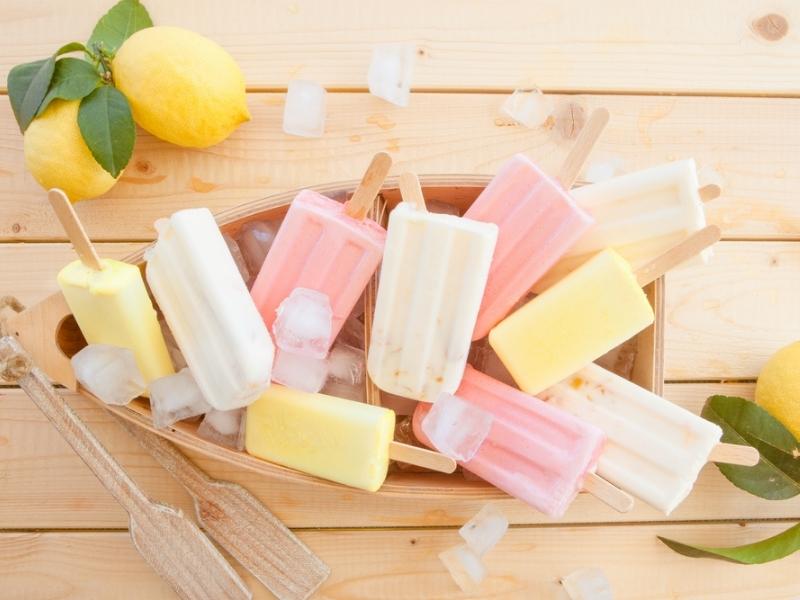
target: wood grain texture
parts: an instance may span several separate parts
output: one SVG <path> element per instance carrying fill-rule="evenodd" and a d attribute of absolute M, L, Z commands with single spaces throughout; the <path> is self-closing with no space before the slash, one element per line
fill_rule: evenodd
<path fill-rule="evenodd" d="M 705 183 L 721 183 L 724 195 L 707 205 L 710 221 L 720 226 L 726 238 L 800 239 L 800 206 L 795 197 L 800 184 L 800 167 L 794 157 L 800 154 L 800 129 L 786 124 L 800 122 L 800 99 L 627 96 L 559 96 L 556 117 L 546 128 L 531 130 L 514 124 L 500 113 L 503 96 L 486 94 L 417 94 L 410 108 L 400 109 L 366 94 L 329 94 L 326 134 L 320 139 L 290 137 L 281 132 L 283 94 L 249 94 L 249 105 L 254 119 L 240 128 L 225 142 L 206 150 L 189 150 L 166 144 L 140 132 L 134 155 L 121 180 L 105 198 L 80 203 L 75 207 L 93 241 L 153 239 L 153 222 L 181 208 L 206 205 L 214 212 L 277 192 L 329 182 L 360 178 L 374 153 L 385 150 L 394 158 L 393 175 L 410 169 L 418 173 L 491 174 L 513 153 L 525 152 L 554 174 L 574 143 L 574 128 L 594 107 L 608 107 L 611 121 L 588 162 L 621 160 L 620 171 L 630 171 L 681 158 L 695 157 Z M 0 240 L 66 240 L 48 207 L 45 194 L 24 167 L 22 141 L 7 100 L 0 97 L 0 205 L 4 207 L 0 227 Z"/>
<path fill-rule="evenodd" d="M 720 242 L 714 246 L 714 255 L 708 265 L 687 263 L 668 274 L 666 285 L 665 375 L 667 380 L 755 379 L 763 363 L 774 351 L 796 339 L 800 330 L 800 284 L 800 242 Z M 13 294 L 29 306 L 57 290 L 55 276 L 60 267 L 74 257 L 69 244 L 0 244 L 0 294 Z M 121 257 L 142 246 L 138 244 L 98 244 L 100 256 Z"/>
<path fill-rule="evenodd" d="M 373 45 L 380 42 L 412 42 L 418 47 L 412 89 L 509 89 L 536 84 L 545 89 L 569 90 L 746 93 L 797 93 L 800 89 L 800 43 L 794 29 L 800 18 L 800 11 L 795 3 L 764 0 L 716 0 L 699 3 L 688 0 L 657 4 L 626 0 L 606 0 L 602 10 L 589 10 L 582 0 L 528 2 L 517 0 L 504 3 L 501 11 L 492 3 L 470 3 L 467 7 L 457 0 L 434 2 L 411 0 L 401 5 L 383 0 L 364 5 L 354 0 L 332 3 L 321 0 L 287 0 L 283 2 L 239 1 L 234 10 L 208 0 L 146 3 L 156 24 L 182 26 L 209 36 L 229 50 L 240 64 L 250 88 L 285 88 L 289 80 L 299 78 L 315 80 L 327 87 L 364 89 Z M 0 35 L 0 86 L 12 64 L 43 58 L 68 41 L 87 39 L 95 22 L 112 4 L 106 0 L 85 0 L 77 12 L 57 0 L 6 0 Z"/>
<path fill-rule="evenodd" d="M 126 527 L 126 516 L 20 390 L 6 389 L 0 395 L 0 479 L 3 483 L 3 496 L 0 505 L 0 529 Z M 243 485 L 290 527 L 392 527 L 461 525 L 479 510 L 485 502 L 477 499 L 403 499 L 379 496 L 342 487 L 321 488 L 269 479 L 188 453 L 190 457 L 209 475 Z M 182 509 L 188 514 L 193 513 L 192 500 L 112 419 L 105 410 L 76 395 L 68 395 L 70 403 L 148 495 Z M 800 498 L 776 502 L 761 500 L 736 489 L 710 464 L 703 470 L 693 493 L 671 516 L 671 520 L 786 518 L 800 517 Z M 563 521 L 569 523 L 664 521 L 666 517 L 639 502 L 629 514 L 621 515 L 588 494 L 580 494 Z M 674 384 L 667 387 L 667 396 L 698 413 L 707 396 L 715 393 L 752 396 L 752 384 Z M 513 523 L 548 523 L 546 518 L 519 502 L 506 499 L 499 501 Z"/>
<path fill-rule="evenodd" d="M 461 594 L 437 558 L 438 553 L 462 541 L 455 530 L 430 529 L 304 532 L 299 536 L 332 566 L 332 576 L 315 597 L 321 600 L 441 600 L 463 598 L 489 598 L 507 600 L 565 598 L 558 580 L 573 571 L 592 566 L 604 570 L 618 600 L 674 599 L 696 600 L 796 600 L 800 592 L 795 561 L 791 558 L 765 565 L 748 567 L 717 561 L 690 559 L 672 552 L 655 537 L 661 535 L 683 541 L 713 545 L 734 545 L 769 537 L 791 526 L 787 523 L 752 524 L 642 525 L 585 527 L 513 528 L 485 558 L 489 575 L 475 594 Z M 78 533 L 0 533 L 0 578 L 4 583 L 4 600 L 72 600 L 98 598 L 165 600 L 172 597 L 133 551 L 124 533 L 112 532 Z M 255 598 L 271 598 L 268 592 L 249 579 Z"/>

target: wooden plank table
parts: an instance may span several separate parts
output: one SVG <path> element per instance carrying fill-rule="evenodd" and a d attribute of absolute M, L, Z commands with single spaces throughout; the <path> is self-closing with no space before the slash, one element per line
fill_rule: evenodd
<path fill-rule="evenodd" d="M 155 23 L 180 25 L 208 35 L 228 48 L 245 70 L 253 119 L 221 145 L 201 152 L 178 149 L 140 132 L 134 156 L 120 183 L 103 199 L 83 203 L 77 208 L 104 255 L 121 257 L 153 237 L 152 221 L 187 206 L 208 206 L 215 211 L 268 194 L 310 184 L 355 178 L 376 150 L 390 151 L 398 171 L 411 168 L 423 173 L 490 173 L 512 153 L 524 150 L 547 167 L 554 167 L 570 148 L 568 121 L 535 132 L 515 125 L 499 113 L 504 94 L 536 82 L 564 108 L 608 107 L 613 118 L 596 152 L 601 159 L 619 158 L 625 171 L 684 157 L 695 157 L 704 173 L 714 171 L 723 181 L 724 195 L 709 206 L 709 219 L 723 228 L 724 238 L 709 266 L 685 266 L 667 279 L 666 395 L 696 412 L 710 393 L 752 396 L 754 379 L 768 355 L 800 334 L 800 114 L 800 5 L 769 0 L 678 0 L 671 2 L 549 0 L 496 3 L 408 0 L 404 3 L 240 0 L 223 6 L 209 0 L 148 0 Z M 640 503 L 630 514 L 620 515 L 582 494 L 562 521 L 554 524 L 514 500 L 501 501 L 514 526 L 488 558 L 490 576 L 479 597 L 531 599 L 558 597 L 558 578 L 579 567 L 596 566 L 605 569 L 621 599 L 800 599 L 796 556 L 765 566 L 747 567 L 680 557 L 655 540 L 657 535 L 724 546 L 771 536 L 800 518 L 800 498 L 777 502 L 762 501 L 733 488 L 713 466 L 707 466 L 689 499 L 668 519 Z M 123 512 L 20 390 L 0 388 L 0 597 L 5 599 L 170 598 L 171 594 L 131 548 Z M 459 540 L 455 529 L 480 508 L 480 500 L 387 500 L 349 489 L 317 488 L 266 479 L 196 456 L 210 474 L 245 484 L 331 565 L 334 573 L 318 597 L 333 599 L 461 598 L 461 594 L 438 563 L 435 554 Z M 6 98 L 0 104 L 0 294 L 14 294 L 29 306 L 55 289 L 54 275 L 70 256 L 70 248 L 47 207 L 44 194 L 24 168 L 22 142 Z M 66 41 L 85 38 L 110 1 L 4 0 L 0 18 L 0 91 L 11 65 L 44 56 Z M 190 511 L 189 497 L 100 408 L 72 395 L 68 400 L 150 495 Z M 366 94 L 366 70 L 374 42 L 415 41 L 418 57 L 411 106 L 402 110 Z M 330 91 L 326 136 L 311 140 L 288 137 L 280 129 L 283 94 L 289 79 L 314 78 Z M 270 595 L 254 583 L 257 598 Z"/>

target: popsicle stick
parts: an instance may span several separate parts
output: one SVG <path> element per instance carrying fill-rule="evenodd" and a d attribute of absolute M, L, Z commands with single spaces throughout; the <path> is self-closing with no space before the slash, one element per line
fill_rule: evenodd
<path fill-rule="evenodd" d="M 585 477 L 583 487 L 584 491 L 590 493 L 620 513 L 627 513 L 634 507 L 634 500 L 632 496 L 612 484 L 594 473 L 590 473 Z"/>
<path fill-rule="evenodd" d="M 118 421 L 162 467 L 184 487 L 193 498 L 197 519 L 204 531 L 269 589 L 280 600 L 306 600 L 330 575 L 330 568 L 304 544 L 254 496 L 242 486 L 231 482 L 212 479 L 185 456 L 169 441 L 117 416 Z"/>
<path fill-rule="evenodd" d="M 721 195 L 722 190 L 719 185 L 713 184 L 709 184 L 699 188 L 698 191 L 701 201 L 705 203 L 713 200 L 717 198 Z"/>
<path fill-rule="evenodd" d="M 420 183 L 416 174 L 407 172 L 400 175 L 399 182 L 401 194 L 403 201 L 411 203 L 419 210 L 427 212 L 426 206 Z"/>
<path fill-rule="evenodd" d="M 708 460 L 711 462 L 745 466 L 754 466 L 758 464 L 760 460 L 760 455 L 757 449 L 751 446 L 726 443 L 720 443 L 713 448 Z"/>
<path fill-rule="evenodd" d="M 6 380 L 17 383 L 28 395 L 100 481 L 129 514 L 130 534 L 135 547 L 150 566 L 184 599 L 211 600 L 222 598 L 249 600 L 252 596 L 238 574 L 196 525 L 179 511 L 165 505 L 151 501 L 54 389 L 44 374 L 36 367 L 23 347 L 11 336 L 0 337 L 0 371 Z"/>
<path fill-rule="evenodd" d="M 344 211 L 350 216 L 356 219 L 363 220 L 372 206 L 392 165 L 391 156 L 385 152 L 379 152 L 374 156 L 353 195 L 345 204 Z"/>
<path fill-rule="evenodd" d="M 602 108 L 594 110 L 580 132 L 575 144 L 563 163 L 556 177 L 565 189 L 570 189 L 577 179 L 594 146 L 608 123 L 610 115 L 607 109 Z"/>
<path fill-rule="evenodd" d="M 643 287 L 654 281 L 676 266 L 698 254 L 703 250 L 717 242 L 721 236 L 720 229 L 713 224 L 698 231 L 636 271 L 635 275 L 639 284 Z"/>
<path fill-rule="evenodd" d="M 48 191 L 48 199 L 56 215 L 72 244 L 78 256 L 85 266 L 95 270 L 102 270 L 100 259 L 94 247 L 84 229 L 70 201 L 62 190 L 54 188 Z"/>
<path fill-rule="evenodd" d="M 426 468 L 435 471 L 449 474 L 454 472 L 456 468 L 456 462 L 443 454 L 430 450 L 394 441 L 391 441 L 389 449 L 389 457 L 393 460 Z"/>

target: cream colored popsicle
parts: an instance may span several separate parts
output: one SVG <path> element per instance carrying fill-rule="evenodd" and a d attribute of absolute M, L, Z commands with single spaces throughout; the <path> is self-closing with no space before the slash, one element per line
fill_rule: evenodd
<path fill-rule="evenodd" d="M 245 443 L 247 452 L 257 457 L 322 478 L 369 491 L 376 491 L 383 483 L 386 477 L 390 458 L 445 472 L 455 471 L 455 462 L 440 454 L 393 441 L 395 422 L 395 412 L 385 408 L 326 395 L 298 391 L 274 383 L 259 399 L 247 408 Z"/>
<path fill-rule="evenodd" d="M 717 447 L 731 446 L 719 443 L 722 433 L 720 427 L 619 376 L 594 364 L 588 364 L 576 373 L 540 393 L 540 398 L 603 430 L 608 440 L 605 448 L 599 459 L 597 471 L 599 475 L 669 515 L 689 494 L 701 469 Z M 755 462 L 758 462 L 757 451 L 749 447 L 740 447 L 755 452 Z"/>
<path fill-rule="evenodd" d="M 248 405 L 269 386 L 274 350 L 272 340 L 254 304 L 215 221 L 208 208 L 179 210 L 169 218 L 157 221 L 158 241 L 144 254 L 147 261 L 146 276 L 151 289 L 205 399 L 217 410 L 230 410 Z"/>
<path fill-rule="evenodd" d="M 576 204 L 593 218 L 595 222 L 533 288 L 537 292 L 542 292 L 598 252 L 611 247 L 631 264 L 634 271 L 706 225 L 703 201 L 711 198 L 701 196 L 694 159 L 687 159 L 660 165 L 575 189 L 571 193 Z M 710 248 L 699 254 L 706 263 L 711 254 Z M 704 187 L 705 192 L 713 191 Z"/>
<path fill-rule="evenodd" d="M 406 173 L 401 179 L 402 202 L 391 212 L 371 334 L 368 359 L 368 372 L 378 388 L 395 395 L 431 402 L 442 392 L 454 392 L 461 380 L 497 237 L 497 226 L 450 215 L 428 213 L 416 177 Z"/>
<path fill-rule="evenodd" d="M 641 287 L 663 275 L 666 271 L 718 241 L 720 233 L 718 228 L 710 225 L 655 259 L 634 273 L 627 261 L 611 248 L 601 252 L 497 325 L 488 336 L 490 344 L 522 390 L 534 395 L 572 374 L 639 332 L 654 321 L 654 313 Z"/>
<path fill-rule="evenodd" d="M 50 203 L 81 258 L 64 267 L 57 276 L 57 282 L 88 344 L 106 344 L 130 349 L 134 354 L 139 369 L 147 382 L 175 373 L 152 303 L 145 287 L 141 272 L 135 265 L 109 259 L 99 259 L 69 201 L 61 190 L 54 189 L 49 192 Z"/>

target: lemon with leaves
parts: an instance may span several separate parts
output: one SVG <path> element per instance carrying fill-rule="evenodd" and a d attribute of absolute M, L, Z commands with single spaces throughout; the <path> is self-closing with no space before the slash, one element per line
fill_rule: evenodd
<path fill-rule="evenodd" d="M 800 440 L 800 342 L 796 342 L 781 349 L 772 356 L 765 365 L 759 375 L 756 387 L 755 396 L 756 402 L 776 418 Z"/>
<path fill-rule="evenodd" d="M 68 101 L 57 99 L 51 102 L 43 113 L 31 121 L 24 134 L 24 153 L 26 166 L 37 181 L 46 189 L 57 187 L 62 189 L 72 201 L 92 198 L 103 194 L 115 184 L 117 179 L 107 172 L 95 159 L 82 136 L 78 123 L 79 100 Z"/>
<path fill-rule="evenodd" d="M 180 146 L 203 148 L 217 143 L 228 137 L 237 126 L 250 119 L 246 98 L 244 78 L 234 59 L 218 44 L 198 34 L 181 28 L 160 26 L 142 29 L 129 37 L 118 50 L 111 66 L 115 86 L 128 98 L 136 123 L 157 137 Z"/>

